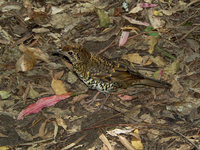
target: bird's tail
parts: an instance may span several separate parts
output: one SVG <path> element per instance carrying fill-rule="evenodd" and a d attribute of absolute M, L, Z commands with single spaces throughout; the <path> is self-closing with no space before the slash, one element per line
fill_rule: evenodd
<path fill-rule="evenodd" d="M 141 85 L 145 85 L 158 88 L 171 88 L 171 84 L 167 83 L 167 82 L 154 79 L 150 78 L 143 78 L 145 79 L 141 79 L 139 83 Z"/>

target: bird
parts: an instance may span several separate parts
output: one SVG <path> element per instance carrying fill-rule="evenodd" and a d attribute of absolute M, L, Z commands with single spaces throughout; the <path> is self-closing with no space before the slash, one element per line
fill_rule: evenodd
<path fill-rule="evenodd" d="M 72 45 L 68 45 L 64 46 L 62 49 L 57 50 L 58 53 L 63 56 L 68 58 L 68 59 L 71 63 L 73 67 L 73 70 L 82 81 L 91 89 L 95 89 L 99 91 L 100 92 L 107 93 L 115 91 L 119 89 L 125 89 L 131 86 L 140 85 L 144 85 L 157 88 L 167 88 L 167 89 L 171 88 L 171 84 L 167 83 L 169 82 L 162 81 L 147 77 L 143 75 L 137 71 L 130 70 L 129 67 L 124 65 L 124 64 L 117 61 L 114 61 L 102 55 L 93 55 L 95 54 L 89 52 L 84 48 L 83 47 L 76 44 L 70 44 Z"/>

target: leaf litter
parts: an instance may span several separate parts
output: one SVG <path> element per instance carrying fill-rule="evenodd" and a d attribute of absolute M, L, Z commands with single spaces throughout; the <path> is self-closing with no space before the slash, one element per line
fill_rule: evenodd
<path fill-rule="evenodd" d="M 163 1 L 151 3 L 150 1 L 144 3 L 127 1 L 110 1 L 104 2 L 100 0 L 91 1 L 85 0 L 80 1 L 56 2 L 51 0 L 45 1 L 35 1 L 28 0 L 21 2 L 1 2 L 0 9 L 2 16 L 0 23 L 0 42 L 1 48 L 0 71 L 0 95 L 0 133 L 3 137 L 0 141 L 0 148 L 9 148 L 9 147 L 30 149 L 36 146 L 41 149 L 64 149 L 68 148 L 81 149 L 99 149 L 103 148 L 118 149 L 164 149 L 199 149 L 199 113 L 200 105 L 199 100 L 200 90 L 199 65 L 200 61 L 199 50 L 199 1 L 195 0 L 190 2 L 182 1 Z M 101 93 L 92 104 L 86 104 L 94 96 L 96 91 L 88 89 L 73 72 L 73 68 L 68 60 L 57 55 L 55 51 L 65 46 L 68 40 L 81 44 L 93 54 L 100 52 L 108 58 L 119 61 L 131 69 L 135 69 L 152 78 L 164 80 L 172 84 L 172 88 L 168 90 L 143 87 L 133 87 L 107 95 Z M 107 135 L 105 131 L 114 130 L 123 130 L 127 127 L 134 129 L 124 135 L 124 132 L 118 133 L 117 137 Z"/>

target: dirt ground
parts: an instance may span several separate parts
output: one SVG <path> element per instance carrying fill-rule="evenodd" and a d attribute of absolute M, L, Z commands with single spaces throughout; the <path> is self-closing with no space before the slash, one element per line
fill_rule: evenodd
<path fill-rule="evenodd" d="M 121 0 L 57 0 L 32 0 L 16 1 L 1 0 L 0 5 L 0 113 L 0 150 L 12 149 L 23 150 L 65 150 L 69 149 L 78 150 L 156 150 L 200 150 L 200 0 L 192 0 L 153 1 Z M 94 55 L 102 55 L 116 62 L 126 62 L 126 66 L 133 69 L 148 77 L 168 82 L 172 85 L 171 89 L 150 87 L 142 85 L 134 86 L 108 93 L 100 93 L 96 90 L 89 89 L 77 76 L 69 59 L 58 54 L 57 51 L 70 43 L 76 43 Z"/>

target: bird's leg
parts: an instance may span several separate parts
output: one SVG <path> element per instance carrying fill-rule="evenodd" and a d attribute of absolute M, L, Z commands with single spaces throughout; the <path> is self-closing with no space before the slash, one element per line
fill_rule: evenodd
<path fill-rule="evenodd" d="M 101 105 L 98 110 L 101 110 L 106 102 L 110 96 L 110 94 L 106 94 L 106 97 Z"/>
<path fill-rule="evenodd" d="M 85 103 L 90 105 L 97 100 L 97 98 L 100 93 L 99 91 L 98 91 L 91 100 L 90 100 Z"/>

